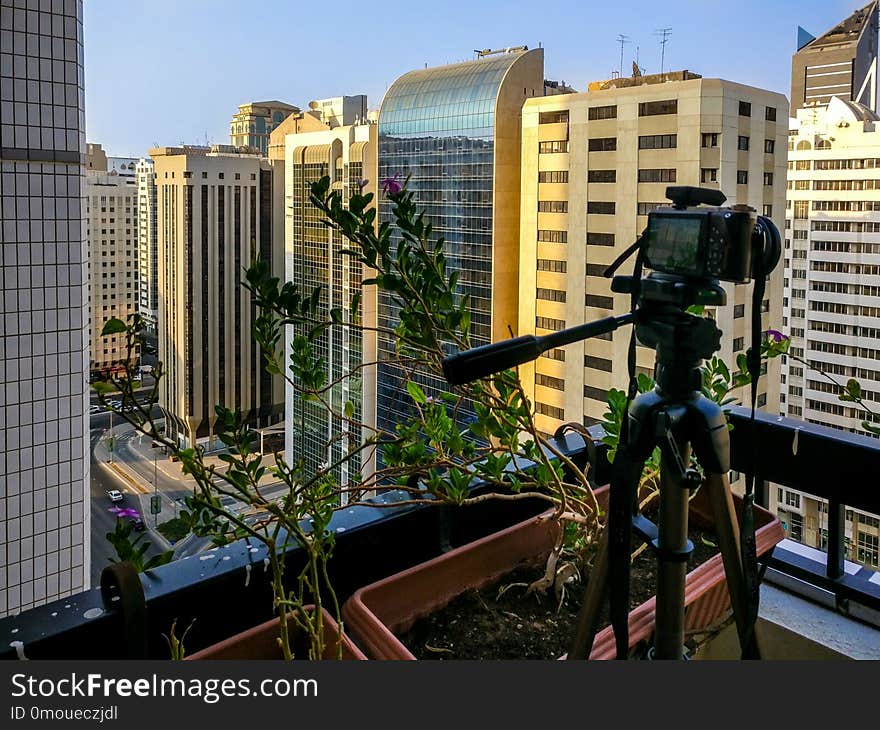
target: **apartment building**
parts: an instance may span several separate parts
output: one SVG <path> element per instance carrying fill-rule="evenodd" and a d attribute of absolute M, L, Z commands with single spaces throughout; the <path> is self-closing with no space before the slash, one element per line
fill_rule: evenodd
<path fill-rule="evenodd" d="M 311 472 L 326 464 L 335 464 L 372 434 L 369 428 L 375 424 L 375 365 L 362 366 L 376 361 L 375 332 L 346 326 L 354 322 L 375 328 L 376 288 L 361 286 L 364 275 L 361 265 L 342 252 L 352 244 L 321 223 L 321 213 L 309 202 L 310 184 L 329 175 L 333 189 L 340 190 L 346 203 L 354 192 L 377 193 L 377 125 L 366 122 L 337 126 L 305 116 L 301 121 L 292 116 L 284 125 L 312 131 L 294 131 L 284 135 L 285 281 L 292 282 L 306 295 L 321 286 L 320 317 L 327 319 L 332 308 L 341 310 L 344 324 L 329 329 L 314 343 L 315 353 L 326 362 L 328 383 L 340 383 L 328 393 L 333 414 L 320 404 L 304 401 L 290 382 L 286 387 L 286 458 L 290 464 L 301 458 Z M 336 478 L 346 484 L 355 474 L 373 471 L 373 454 L 357 454 L 337 467 Z M 366 424 L 365 429 L 355 428 L 342 418 L 348 403 L 352 422 Z M 304 333 L 301 328 L 288 327 L 287 340 Z M 272 136 L 272 150 L 284 128 Z"/>
<path fill-rule="evenodd" d="M 39 13 L 31 4 L 1 0 L 2 34 L 0 145 L 0 265 L 2 272 L 3 319 L 0 328 L 0 381 L 6 386 L 0 397 L 0 472 L 3 476 L 3 507 L 0 513 L 0 616 L 11 615 L 89 588 L 90 508 L 87 376 L 89 353 L 87 334 L 87 256 L 82 183 L 85 167 L 82 3 L 42 3 Z"/>
<path fill-rule="evenodd" d="M 779 406 L 782 414 L 863 434 L 862 421 L 880 421 L 855 404 L 840 401 L 841 388 L 852 378 L 860 383 L 866 407 L 880 414 L 880 141 L 879 116 L 867 107 L 834 96 L 826 106 L 799 109 L 790 129 L 784 267 L 784 329 L 792 338 L 790 354 L 782 364 L 783 390 Z M 774 505 L 788 525 L 791 538 L 820 549 L 827 548 L 827 504 L 803 493 L 778 489 Z M 878 516 L 848 510 L 846 516 L 847 559 L 877 568 L 880 563 Z"/>
<path fill-rule="evenodd" d="M 147 329 L 156 334 L 158 311 L 157 207 L 157 198 L 154 163 L 150 158 L 142 158 L 137 161 L 135 168 L 137 204 L 137 257 L 139 289 L 138 294 L 138 310 Z"/>
<path fill-rule="evenodd" d="M 122 334 L 100 336 L 105 322 L 114 317 L 126 322 L 137 311 L 138 299 L 137 232 L 137 189 L 135 178 L 112 173 L 89 171 L 84 182 L 87 227 L 88 255 L 90 374 L 99 376 L 124 367 L 127 359 L 126 337 Z M 138 352 L 137 346 L 131 356 L 137 358 Z"/>
<path fill-rule="evenodd" d="M 242 286 L 243 270 L 256 255 L 271 262 L 274 276 L 283 276 L 283 238 L 273 230 L 273 174 L 270 162 L 257 153 L 245 152 L 238 148 L 220 145 L 211 147 L 161 147 L 148 151 L 154 163 L 157 195 L 158 305 L 159 350 L 166 373 L 160 388 L 159 404 L 166 418 L 166 432 L 188 446 L 203 445 L 209 450 L 220 445 L 215 436 L 215 404 L 241 410 L 246 421 L 257 429 L 280 422 L 283 417 L 283 386 L 265 372 L 263 355 L 251 334 L 255 313 L 249 292 Z"/>
<path fill-rule="evenodd" d="M 686 71 L 593 83 L 588 92 L 529 99 L 523 107 L 521 235 L 520 239 L 519 332 L 543 334 L 630 310 L 629 295 L 613 293 L 603 271 L 643 232 L 649 211 L 669 203 L 664 194 L 668 185 L 693 185 L 724 191 L 728 205 L 747 204 L 783 228 L 788 106 L 785 96 L 723 80 L 705 79 Z M 629 327 L 549 352 L 520 371 L 530 395 L 534 396 L 538 429 L 551 434 L 565 422 L 592 424 L 603 419 L 609 388 L 626 389 Z M 728 303 L 712 312 L 723 334 L 720 355 L 729 364 L 749 347 L 752 287 L 724 284 Z M 764 329 L 782 322 L 782 266 L 769 279 L 761 316 Z M 762 384 L 758 405 L 776 413 L 778 408 L 779 362 L 773 361 Z M 655 352 L 638 346 L 637 370 L 652 374 Z M 630 273 L 629 264 L 617 273 Z"/>
<path fill-rule="evenodd" d="M 234 114 L 230 123 L 230 137 L 231 145 L 237 147 L 246 147 L 259 152 L 265 156 L 268 152 L 269 138 L 273 130 L 290 114 L 299 112 L 300 108 L 278 101 L 265 101 L 263 102 L 253 102 L 240 105 L 238 111 Z"/>

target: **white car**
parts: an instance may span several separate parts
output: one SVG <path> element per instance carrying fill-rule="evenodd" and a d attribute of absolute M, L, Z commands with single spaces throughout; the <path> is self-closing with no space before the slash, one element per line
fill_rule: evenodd
<path fill-rule="evenodd" d="M 124 496 L 120 490 L 112 489 L 107 491 L 107 495 L 111 501 L 111 502 L 115 503 L 123 501 Z"/>
<path fill-rule="evenodd" d="M 101 405 L 90 405 L 89 412 L 92 415 L 100 413 L 104 410 Z"/>

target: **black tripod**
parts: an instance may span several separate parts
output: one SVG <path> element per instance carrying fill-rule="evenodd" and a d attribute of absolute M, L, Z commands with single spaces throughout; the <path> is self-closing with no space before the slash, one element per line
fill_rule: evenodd
<path fill-rule="evenodd" d="M 684 647 L 684 601 L 686 562 L 693 547 L 687 538 L 689 490 L 701 485 L 708 490 L 736 625 L 742 645 L 757 650 L 747 616 L 747 595 L 740 549 L 740 536 L 727 474 L 729 467 L 729 441 L 726 418 L 720 407 L 701 394 L 699 364 L 720 348 L 720 333 L 713 320 L 689 315 L 676 305 L 648 303 L 636 315 L 636 334 L 641 342 L 656 349 L 655 390 L 637 396 L 631 403 L 612 472 L 608 527 L 604 530 L 579 617 L 576 637 L 568 658 L 588 659 L 595 635 L 598 616 L 606 587 L 611 589 L 611 608 L 619 659 L 628 655 L 627 637 L 628 591 L 632 532 L 654 548 L 658 559 L 655 639 L 651 659 L 682 659 Z M 638 487 L 645 462 L 658 445 L 661 451 L 659 519 L 656 526 L 638 512 Z M 691 448 L 703 467 L 704 475 L 689 467 Z M 615 591 L 624 597 L 622 606 L 614 606 Z"/>

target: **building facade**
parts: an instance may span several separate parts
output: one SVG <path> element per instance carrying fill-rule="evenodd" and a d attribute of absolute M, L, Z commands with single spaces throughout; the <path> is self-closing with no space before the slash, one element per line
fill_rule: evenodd
<path fill-rule="evenodd" d="M 1 0 L 3 61 L 0 71 L 0 220 L 0 265 L 3 269 L 0 338 L 0 380 L 5 386 L 0 397 L 0 472 L 3 476 L 2 510 L 0 517 L 0 616 L 13 614 L 89 588 L 90 510 L 87 375 L 88 364 L 87 255 L 81 185 L 85 167 L 82 2 L 70 0 L 52 4 L 53 9 L 39 12 L 12 0 Z"/>
<path fill-rule="evenodd" d="M 322 122 L 331 128 L 363 123 L 367 121 L 368 112 L 366 95 L 352 95 L 316 100 L 309 103 L 309 110 L 318 115 Z"/>
<path fill-rule="evenodd" d="M 620 80 L 592 85 L 593 91 L 527 100 L 523 109 L 519 334 L 544 334 L 630 310 L 630 295 L 613 293 L 603 271 L 644 231 L 650 210 L 669 203 L 665 196 L 667 185 L 689 185 L 719 189 L 729 197 L 725 205 L 745 204 L 774 219 L 781 232 L 784 221 L 787 100 L 781 95 L 721 80 L 700 78 L 684 72 L 662 76 Z M 549 352 L 519 370 L 525 386 L 535 401 L 537 428 L 550 435 L 566 421 L 591 425 L 604 418 L 609 388 L 626 390 L 628 379 L 627 355 L 631 331 L 629 327 Z M 750 346 L 751 286 L 724 285 L 728 303 L 712 313 L 723 334 L 719 355 L 729 364 Z M 782 266 L 769 279 L 761 321 L 765 329 L 780 322 L 782 310 Z M 772 361 L 767 378 L 762 380 L 758 405 L 777 413 L 779 362 Z M 637 349 L 637 370 L 652 375 L 656 352 L 640 345 Z M 631 262 L 617 273 L 631 273 Z M 747 392 L 736 393 L 745 401 Z"/>
<path fill-rule="evenodd" d="M 851 379 L 859 381 L 866 406 L 880 413 L 880 210 L 880 116 L 860 104 L 834 97 L 825 107 L 798 110 L 789 137 L 788 185 L 785 235 L 784 326 L 791 338 L 790 357 L 784 358 L 781 409 L 783 414 L 857 433 L 865 433 L 861 423 L 866 420 L 880 422 L 855 404 L 840 401 L 841 387 Z M 827 504 L 808 495 L 779 488 L 776 506 L 794 539 L 822 550 L 827 546 Z M 846 516 L 847 559 L 877 568 L 880 563 L 878 516 L 848 510 Z"/>
<path fill-rule="evenodd" d="M 799 108 L 828 104 L 832 97 L 855 101 L 877 112 L 878 77 L 877 73 L 878 51 L 878 3 L 874 0 L 819 37 L 806 36 L 803 43 L 792 59 L 791 115 Z"/>
<path fill-rule="evenodd" d="M 267 101 L 265 102 L 253 102 L 240 105 L 237 113 L 233 115 L 230 125 L 230 137 L 231 145 L 235 147 L 245 147 L 258 151 L 264 156 L 268 154 L 269 138 L 272 131 L 290 114 L 300 112 L 299 108 L 279 101 Z"/>
<path fill-rule="evenodd" d="M 283 276 L 283 249 L 274 242 L 284 241 L 280 235 L 273 239 L 273 177 L 269 162 L 256 153 L 246 153 L 229 146 L 151 149 L 156 174 L 158 237 L 158 322 L 159 350 L 166 373 L 160 387 L 159 404 L 166 418 L 166 432 L 185 445 L 203 444 L 208 450 L 221 446 L 215 437 L 215 404 L 241 410 L 246 421 L 255 428 L 279 423 L 283 417 L 283 386 L 265 371 L 263 354 L 251 335 L 255 313 L 250 294 L 242 284 L 244 269 L 256 255 L 270 261 L 274 276 Z"/>
<path fill-rule="evenodd" d="M 137 190 L 134 178 L 109 173 L 89 172 L 85 179 L 85 201 L 87 218 L 89 309 L 90 375 L 97 376 L 125 367 L 127 358 L 126 339 L 124 334 L 100 336 L 105 322 L 114 317 L 128 323 L 137 309 L 138 301 L 137 230 Z M 137 345 L 132 357 L 138 357 Z"/>
<path fill-rule="evenodd" d="M 521 112 L 525 99 L 544 94 L 543 49 L 514 48 L 495 53 L 485 53 L 473 61 L 409 72 L 394 82 L 385 95 L 379 114 L 379 178 L 409 178 L 408 187 L 437 237 L 443 236 L 449 271 L 459 272 L 459 291 L 470 298 L 472 347 L 507 338 L 517 328 L 520 194 Z M 379 428 L 393 433 L 395 424 L 405 417 L 409 408 L 407 392 L 401 386 L 401 371 L 393 362 L 395 347 L 390 337 L 380 335 L 377 403 Z M 392 329 L 397 323 L 397 310 L 388 294 L 380 294 L 378 309 L 380 330 Z M 449 389 L 447 383 L 423 373 L 416 378 L 430 394 Z M 379 220 L 393 223 L 388 201 L 382 200 L 379 207 Z M 469 417 L 468 407 L 459 410 L 461 420 Z"/>
<path fill-rule="evenodd" d="M 157 326 L 158 308 L 157 199 L 154 162 L 149 158 L 142 158 L 137 161 L 135 170 L 136 178 L 137 208 L 137 257 L 139 290 L 138 295 L 138 310 L 148 330 L 155 335 Z"/>
<path fill-rule="evenodd" d="M 375 287 L 362 287 L 363 267 L 343 252 L 352 245 L 345 238 L 321 223 L 321 215 L 309 200 L 309 185 L 324 176 L 330 176 L 332 188 L 341 191 L 346 204 L 353 193 L 377 193 L 377 128 L 376 124 L 362 124 L 327 127 L 323 130 L 285 135 L 285 281 L 292 282 L 306 295 L 321 286 L 320 318 L 327 319 L 332 308 L 342 311 L 343 324 L 326 330 L 314 345 L 316 354 L 326 361 L 328 383 L 339 382 L 328 394 L 332 414 L 323 405 L 302 400 L 293 383 L 288 383 L 286 395 L 286 458 L 290 464 L 302 458 L 309 471 L 314 472 L 325 464 L 336 464 L 368 438 L 375 420 L 375 360 L 375 333 L 346 325 L 354 323 L 375 327 Z M 337 467 L 336 478 L 346 484 L 357 474 L 372 471 L 373 456 L 369 451 L 356 454 Z M 304 334 L 301 328 L 288 327 L 288 349 L 292 338 Z"/>

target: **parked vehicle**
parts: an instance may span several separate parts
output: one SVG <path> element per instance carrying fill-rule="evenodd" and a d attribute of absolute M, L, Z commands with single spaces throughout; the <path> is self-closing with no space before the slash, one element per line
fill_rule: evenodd
<path fill-rule="evenodd" d="M 124 496 L 122 492 L 116 489 L 112 489 L 107 491 L 107 495 L 111 502 L 116 503 L 120 502 L 124 500 Z"/>

